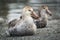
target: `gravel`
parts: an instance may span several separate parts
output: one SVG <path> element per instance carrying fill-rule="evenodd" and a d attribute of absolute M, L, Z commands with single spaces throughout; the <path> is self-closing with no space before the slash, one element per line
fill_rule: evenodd
<path fill-rule="evenodd" d="M 48 20 L 48 23 L 47 27 L 43 28 L 38 28 L 36 34 L 35 34 L 31 36 L 19 36 L 11 37 L 13 36 L 9 37 L 2 37 L 0 34 L 0 39 L 1 40 L 60 40 L 60 20 L 50 20 L 49 22 Z M 1 35 L 2 34 L 6 31 L 7 27 L 6 25 L 3 26 L 2 24 L 0 27 L 0 33 Z M 5 28 L 5 26 L 6 26 L 6 27 Z"/>

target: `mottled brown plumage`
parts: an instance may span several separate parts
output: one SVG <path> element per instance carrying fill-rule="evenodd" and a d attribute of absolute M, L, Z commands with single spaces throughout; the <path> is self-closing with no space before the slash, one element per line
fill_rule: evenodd
<path fill-rule="evenodd" d="M 42 7 L 38 10 L 39 14 L 38 12 L 40 18 L 35 21 L 35 22 L 37 26 L 37 28 L 42 28 L 46 27 L 48 19 L 48 15 L 52 16 L 50 15 L 52 15 L 50 9 L 49 11 L 48 6 L 45 5 L 41 6 Z"/>
<path fill-rule="evenodd" d="M 21 36 L 21 35 L 32 35 L 36 33 L 36 26 L 35 23 L 33 22 L 33 19 L 32 19 L 31 15 L 34 11 L 33 11 L 32 7 L 29 6 L 27 6 L 23 8 L 23 12 L 21 16 L 22 16 L 22 19 L 19 20 L 16 24 L 15 23 L 13 27 L 10 27 L 6 32 L 7 35 L 20 35 Z M 15 21 L 15 20 L 12 20 Z M 13 23 L 14 23 L 14 22 Z"/>

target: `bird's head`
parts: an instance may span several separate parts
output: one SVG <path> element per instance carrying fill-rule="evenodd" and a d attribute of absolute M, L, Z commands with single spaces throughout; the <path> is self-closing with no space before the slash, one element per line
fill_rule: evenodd
<path fill-rule="evenodd" d="M 23 9 L 23 14 L 26 15 L 31 15 L 33 12 L 33 8 L 29 6 L 25 6 Z"/>

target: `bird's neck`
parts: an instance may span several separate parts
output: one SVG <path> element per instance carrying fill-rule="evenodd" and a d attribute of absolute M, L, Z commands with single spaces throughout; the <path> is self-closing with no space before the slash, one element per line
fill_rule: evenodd
<path fill-rule="evenodd" d="M 26 15 L 22 15 L 22 19 L 29 18 L 32 16 L 28 14 L 24 14 Z"/>

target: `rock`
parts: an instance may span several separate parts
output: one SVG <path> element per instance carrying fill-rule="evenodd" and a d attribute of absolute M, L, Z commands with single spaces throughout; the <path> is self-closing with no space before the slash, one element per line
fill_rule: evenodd
<path fill-rule="evenodd" d="M 4 18 L 0 17 L 0 23 L 3 23 L 4 22 Z"/>

